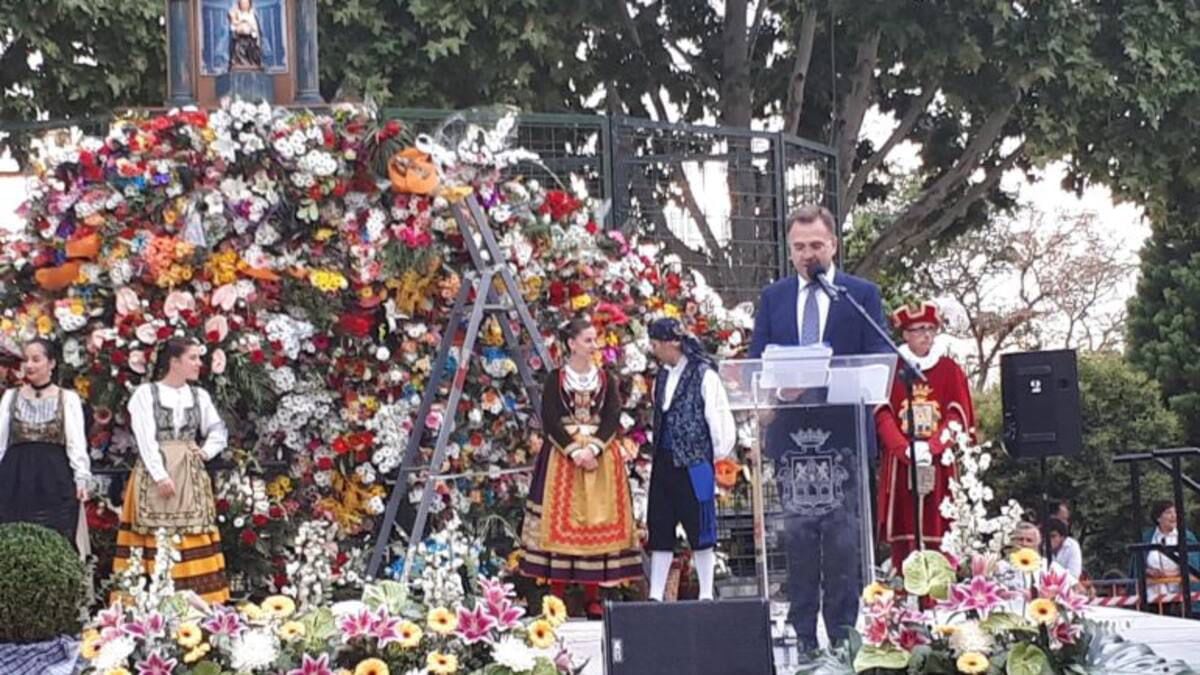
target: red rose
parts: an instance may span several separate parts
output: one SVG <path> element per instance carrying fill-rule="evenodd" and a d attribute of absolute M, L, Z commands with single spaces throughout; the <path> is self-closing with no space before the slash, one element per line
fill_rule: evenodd
<path fill-rule="evenodd" d="M 265 357 L 264 353 L 260 350 L 255 350 L 251 352 L 250 357 L 251 362 L 256 365 L 262 365 L 265 361 Z"/>
<path fill-rule="evenodd" d="M 222 498 L 215 501 L 215 507 L 218 513 L 224 513 L 228 512 L 230 504 L 227 499 Z"/>
<path fill-rule="evenodd" d="M 319 201 L 322 196 L 322 190 L 320 184 L 315 184 L 309 188 L 308 193 L 308 197 L 314 201 Z"/>
<path fill-rule="evenodd" d="M 280 506 L 276 505 L 272 505 L 269 509 L 269 514 L 270 518 L 275 519 L 281 519 L 284 515 L 284 511 Z"/>
<path fill-rule="evenodd" d="M 589 220 L 586 226 L 587 233 L 595 235 L 598 231 L 599 227 L 595 221 Z"/>
<path fill-rule="evenodd" d="M 337 455 L 344 455 L 351 449 L 345 438 L 339 436 L 332 444 L 332 448 Z"/>
<path fill-rule="evenodd" d="M 331 458 L 327 457 L 322 457 L 318 459 L 317 464 L 318 469 L 324 471 L 331 470 L 333 466 L 333 462 Z"/>
<path fill-rule="evenodd" d="M 319 351 L 327 351 L 331 345 L 331 341 L 325 334 L 320 334 L 313 337 L 312 340 L 314 347 Z"/>
<path fill-rule="evenodd" d="M 111 352 L 111 360 L 114 365 L 121 366 L 128 362 L 128 355 L 123 351 L 118 350 Z"/>
<path fill-rule="evenodd" d="M 252 517 L 252 521 L 255 526 L 260 528 L 268 524 L 270 519 L 266 515 L 260 514 L 256 514 Z"/>
<path fill-rule="evenodd" d="M 361 338 L 365 338 L 370 334 L 374 327 L 374 318 L 367 314 L 351 312 L 342 315 L 339 319 L 338 326 L 345 333 L 351 336 Z"/>
<path fill-rule="evenodd" d="M 258 536 L 252 529 L 246 529 L 241 532 L 240 539 L 245 546 L 254 546 L 258 540 Z"/>
<path fill-rule="evenodd" d="M 286 357 L 282 354 L 276 354 L 272 359 L 272 366 L 277 369 L 282 368 L 286 363 Z"/>
<path fill-rule="evenodd" d="M 289 584 L 289 579 L 287 575 L 283 573 L 276 573 L 273 578 L 273 583 L 277 592 Z"/>
<path fill-rule="evenodd" d="M 567 291 L 566 287 L 563 283 L 556 281 L 550 283 L 549 292 L 549 300 L 551 304 L 557 306 L 565 304 L 567 300 Z"/>
<path fill-rule="evenodd" d="M 156 335 L 159 340 L 165 340 L 169 338 L 173 335 L 173 329 L 168 326 L 163 326 L 158 329 Z"/>

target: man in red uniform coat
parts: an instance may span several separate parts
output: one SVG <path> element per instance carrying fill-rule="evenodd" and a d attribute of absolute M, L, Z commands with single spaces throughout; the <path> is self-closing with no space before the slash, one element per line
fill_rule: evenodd
<path fill-rule="evenodd" d="M 891 315 L 893 323 L 902 333 L 905 344 L 900 349 L 907 357 L 918 364 L 927 380 L 915 382 L 912 402 L 918 472 L 917 487 L 922 497 L 919 508 L 925 550 L 938 550 L 949 522 L 940 514 L 940 505 L 949 492 L 949 478 L 955 474 L 954 464 L 942 465 L 944 448 L 953 445 L 953 439 L 942 437 L 951 424 L 973 435 L 975 420 L 970 391 L 964 371 L 945 352 L 944 343 L 935 340 L 941 325 L 938 309 L 932 302 L 926 302 L 914 307 L 902 307 Z M 879 530 L 881 539 L 890 544 L 893 567 L 899 571 L 905 558 L 916 549 L 908 431 L 908 399 L 904 381 L 896 377 L 888 405 L 880 406 L 875 415 L 882 453 L 878 486 Z"/>

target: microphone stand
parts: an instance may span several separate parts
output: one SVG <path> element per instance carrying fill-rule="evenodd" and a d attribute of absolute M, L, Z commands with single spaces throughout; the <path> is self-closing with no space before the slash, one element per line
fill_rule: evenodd
<path fill-rule="evenodd" d="M 918 476 L 916 454 L 916 442 L 913 403 L 915 381 L 928 381 L 916 362 L 907 358 L 887 333 L 854 297 L 847 292 L 845 288 L 832 283 L 824 277 L 825 269 L 816 268 L 809 270 L 809 279 L 813 279 L 833 303 L 843 298 L 884 342 L 892 353 L 897 356 L 900 367 L 897 374 L 904 381 L 908 404 L 907 415 L 907 436 L 909 444 L 909 476 L 913 511 L 915 543 L 917 550 L 924 550 L 921 496 L 918 492 Z"/>

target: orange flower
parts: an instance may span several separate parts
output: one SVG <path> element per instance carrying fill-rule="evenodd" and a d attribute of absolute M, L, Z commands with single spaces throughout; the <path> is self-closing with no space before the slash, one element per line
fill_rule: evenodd
<path fill-rule="evenodd" d="M 735 460 L 731 458 L 725 458 L 715 462 L 715 476 L 717 484 L 722 487 L 727 489 L 731 488 L 736 484 L 741 468 Z"/>

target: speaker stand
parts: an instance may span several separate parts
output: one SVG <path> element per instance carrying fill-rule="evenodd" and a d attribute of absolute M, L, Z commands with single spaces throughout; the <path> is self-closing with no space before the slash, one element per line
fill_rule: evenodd
<path fill-rule="evenodd" d="M 1046 570 L 1050 571 L 1053 560 L 1050 539 L 1048 531 L 1048 523 L 1050 518 L 1049 507 L 1049 501 L 1047 485 L 1047 466 L 1048 460 L 1046 456 L 1042 455 L 1039 461 L 1040 510 L 1042 549 L 1043 557 L 1045 561 Z"/>

